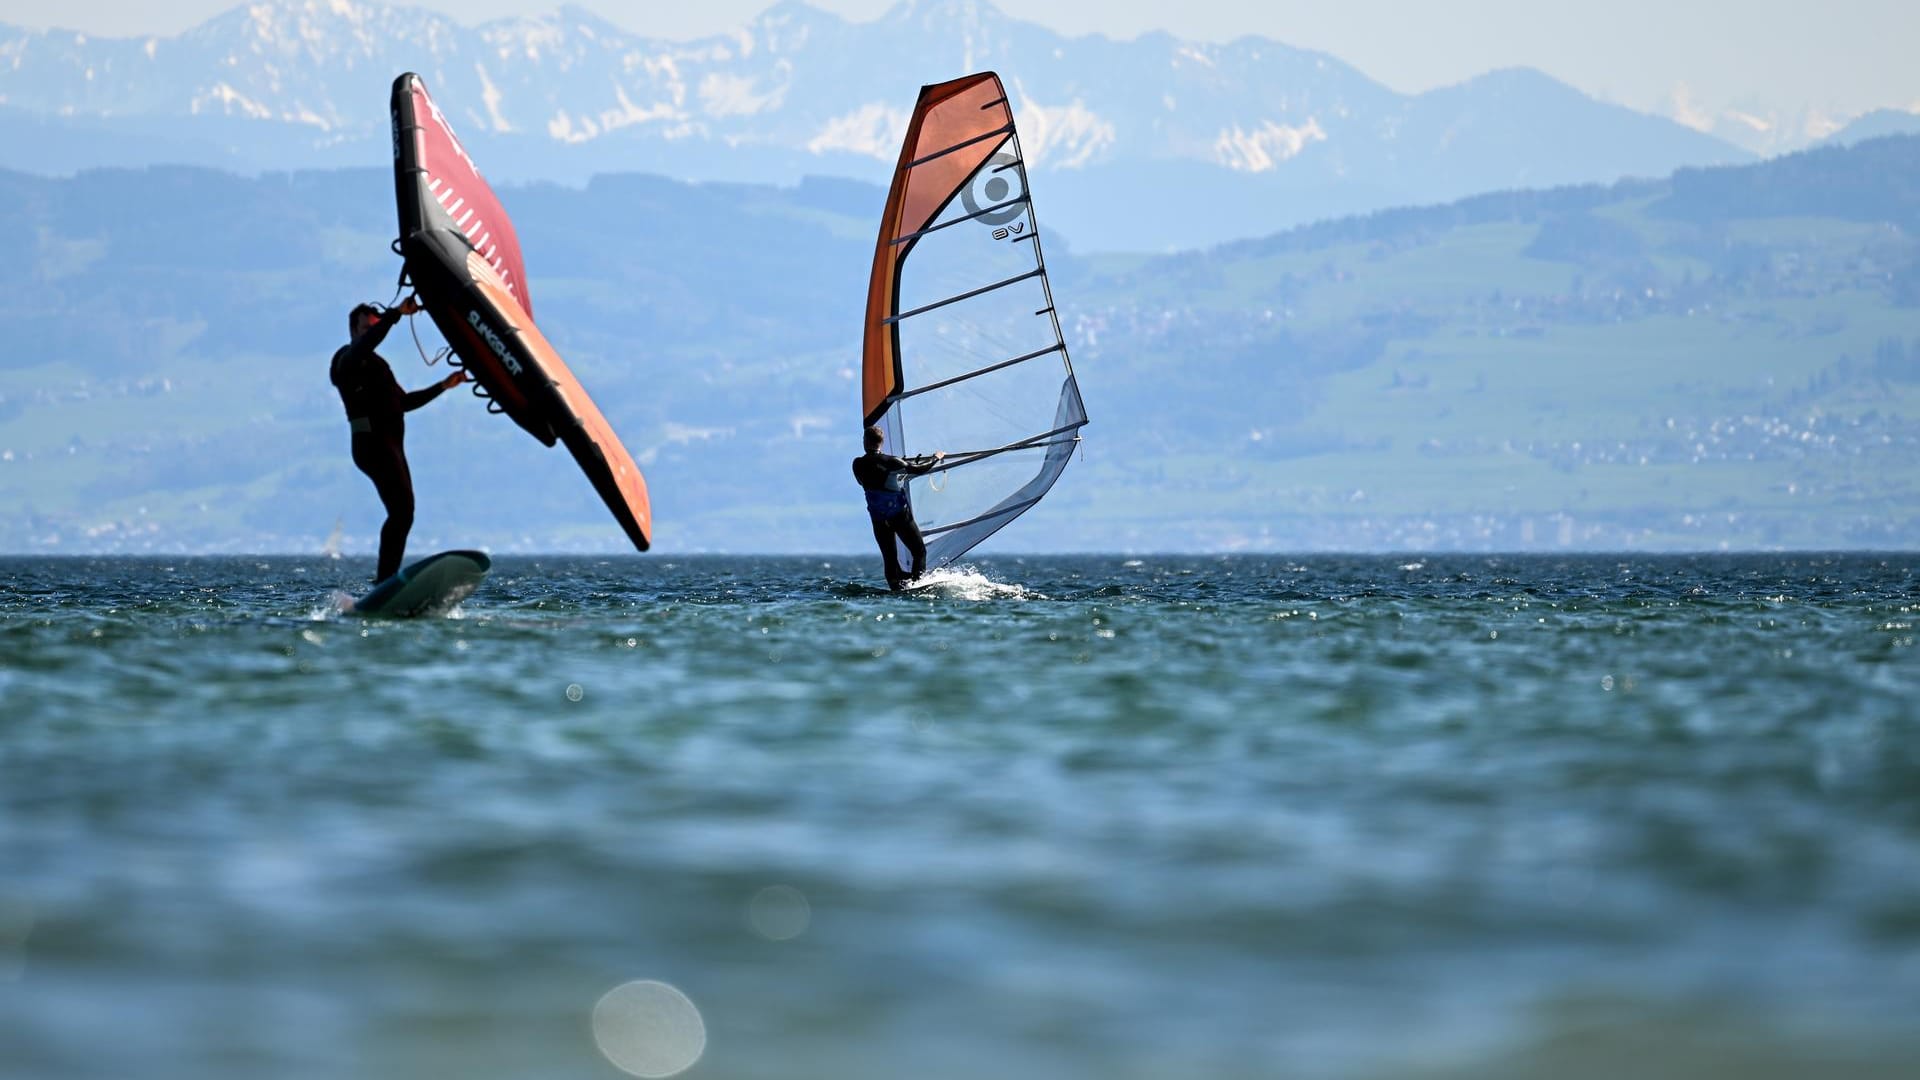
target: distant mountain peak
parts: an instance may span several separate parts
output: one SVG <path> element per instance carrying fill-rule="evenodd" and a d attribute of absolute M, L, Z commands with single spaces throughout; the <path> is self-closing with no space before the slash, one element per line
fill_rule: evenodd
<path fill-rule="evenodd" d="M 898 21 L 915 21 L 924 23 L 955 22 L 1007 21 L 1008 18 L 1002 10 L 988 0 L 899 0 L 882 18 Z"/>
<path fill-rule="evenodd" d="M 1494 69 L 1471 77 L 1451 88 L 1505 94 L 1548 94 L 1560 97 L 1590 100 L 1577 89 L 1534 67 L 1519 65 Z"/>
<path fill-rule="evenodd" d="M 749 31 L 763 27 L 835 27 L 847 25 L 848 21 L 838 14 L 816 6 L 804 0 L 778 0 L 750 19 L 742 29 Z"/>
<path fill-rule="evenodd" d="M 1888 108 L 1873 110 L 1856 118 L 1823 140 L 1829 144 L 1847 146 L 1871 139 L 1896 135 L 1920 135 L 1920 103 L 1908 109 Z"/>
<path fill-rule="evenodd" d="M 516 139 L 508 165 L 530 176 L 647 168 L 678 175 L 790 181 L 809 171 L 871 177 L 896 155 L 916 87 L 991 67 L 1007 79 L 1028 161 L 1037 172 L 1155 176 L 1171 190 L 1198 191 L 1251 179 L 1273 185 L 1274 215 L 1330 192 L 1366 192 L 1371 199 L 1434 201 L 1495 187 L 1605 179 L 1742 159 L 1733 147 L 1672 122 L 1601 104 L 1534 69 L 1503 69 L 1427 95 L 1401 95 L 1333 56 L 1254 36 L 1216 45 L 1153 32 L 1127 41 L 1103 35 L 1062 36 L 988 0 L 903 0 L 872 20 L 850 20 L 801 0 L 780 0 L 734 31 L 686 41 L 645 37 L 578 5 L 466 26 L 436 11 L 364 0 L 260 0 L 234 7 L 176 36 L 132 39 L 0 29 L 0 114 L 68 125 L 110 124 L 132 142 L 102 141 L 95 157 L 125 164 L 134 144 L 150 159 L 288 166 L 380 160 L 389 80 L 401 70 L 420 71 L 463 136 Z M 47 153 L 17 140 L 0 142 L 0 166 L 39 168 Z M 168 157 L 198 143 L 197 156 Z"/>
<path fill-rule="evenodd" d="M 1691 129 L 1719 138 L 1756 154 L 1769 156 L 1803 149 L 1832 137 L 1845 126 L 1847 120 L 1822 109 L 1782 110 L 1754 101 L 1737 101 L 1730 104 L 1710 104 L 1699 100 L 1688 83 L 1681 82 L 1674 85 L 1659 106 L 1660 113 Z"/>

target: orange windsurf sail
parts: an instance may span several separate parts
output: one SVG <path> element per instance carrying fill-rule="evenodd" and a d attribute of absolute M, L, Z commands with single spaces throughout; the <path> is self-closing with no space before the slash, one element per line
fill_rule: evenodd
<path fill-rule="evenodd" d="M 864 423 L 883 427 L 892 453 L 907 457 L 946 452 L 935 471 L 909 481 L 909 504 L 927 542 L 929 569 L 951 563 L 1041 500 L 1069 462 L 1087 419 L 1053 301 L 1013 113 L 998 75 L 987 72 L 921 88 L 885 206 L 871 273 L 866 313 L 862 382 Z"/>

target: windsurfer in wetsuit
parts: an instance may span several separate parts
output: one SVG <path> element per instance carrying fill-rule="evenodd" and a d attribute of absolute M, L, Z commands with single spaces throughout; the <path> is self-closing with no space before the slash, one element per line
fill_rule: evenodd
<path fill-rule="evenodd" d="M 374 304 L 359 304 L 349 314 L 351 343 L 337 350 L 332 359 L 330 376 L 341 397 L 351 428 L 352 462 L 371 479 L 388 515 L 381 529 L 376 583 L 387 579 L 399 571 L 414 515 L 414 496 L 404 448 L 405 415 L 468 379 L 466 371 L 457 369 L 433 386 L 409 393 L 402 389 L 388 364 L 375 350 L 399 319 L 420 309 L 411 297 L 400 306 L 383 311 Z"/>
<path fill-rule="evenodd" d="M 865 430 L 864 443 L 866 453 L 852 462 L 853 475 L 864 490 L 874 536 L 882 554 L 889 588 L 899 592 L 910 581 L 919 577 L 925 570 L 926 546 L 909 507 L 906 491 L 906 478 L 931 472 L 945 455 L 942 451 L 929 458 L 904 459 L 879 452 L 885 438 L 879 427 L 871 426 Z M 902 574 L 895 540 L 907 548 L 912 557 L 911 574 Z"/>

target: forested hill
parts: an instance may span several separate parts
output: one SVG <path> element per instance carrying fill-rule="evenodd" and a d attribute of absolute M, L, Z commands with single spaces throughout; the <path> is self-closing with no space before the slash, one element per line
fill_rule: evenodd
<path fill-rule="evenodd" d="M 1339 220 L 1178 256 L 1082 256 L 1058 233 L 1046 247 L 1093 425 L 1057 493 L 998 542 L 1033 549 L 1910 546 L 1920 531 L 1920 138 L 1893 137 L 1737 168 L 1684 171 L 1667 180 L 1510 193 Z M 351 302 L 392 294 L 391 178 L 382 170 L 239 177 L 198 170 L 95 171 L 65 181 L 0 173 L 0 329 L 0 547 L 313 550 L 340 519 L 353 546 L 369 542 L 378 512 L 350 463 L 324 367 Z M 854 368 L 880 189 L 839 179 L 783 187 L 684 183 L 628 174 L 585 185 L 508 187 L 542 325 L 650 472 L 663 550 L 846 550 L 868 543 L 845 473 L 858 423 Z M 423 542 L 617 549 L 620 539 L 569 462 L 463 398 L 438 403 L 412 423 Z M 386 347 L 409 386 L 431 379 L 402 331 Z M 1034 179 L 1042 226 L 1049 189 Z"/>
<path fill-rule="evenodd" d="M 1704 226 L 1735 220 L 1801 217 L 1895 224 L 1908 231 L 1920 231 L 1920 136 L 1891 136 L 1847 146 L 1821 147 L 1756 165 L 1680 170 L 1668 178 L 1489 193 L 1441 205 L 1400 208 L 1318 222 L 1270 236 L 1223 245 L 1214 252 L 1227 255 L 1315 250 L 1344 244 L 1393 241 L 1454 228 L 1503 223 L 1538 224 L 1625 203 L 1644 203 L 1650 216 Z"/>

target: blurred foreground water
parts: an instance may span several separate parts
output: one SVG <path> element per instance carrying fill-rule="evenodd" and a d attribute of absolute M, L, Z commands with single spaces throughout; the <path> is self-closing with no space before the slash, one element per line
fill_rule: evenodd
<path fill-rule="evenodd" d="M 1920 1075 L 1920 707 L 1913 556 L 1000 559 L 898 598 L 875 589 L 877 559 L 502 558 L 483 588 L 447 618 L 368 622 L 336 614 L 330 594 L 363 589 L 367 562 L 293 559 L 0 559 L 0 1073 L 10 1078 L 607 1077 L 671 1073 L 710 1078 L 1795 1077 Z"/>

